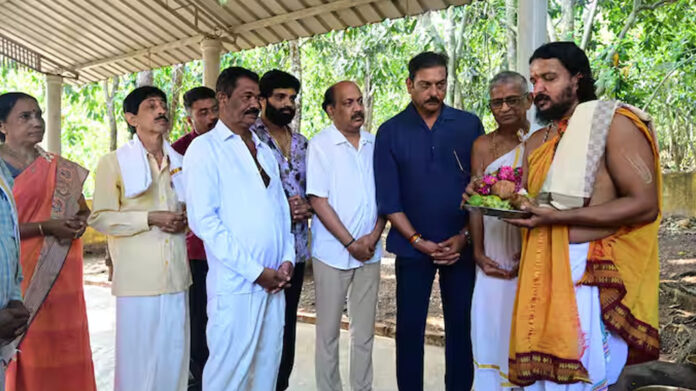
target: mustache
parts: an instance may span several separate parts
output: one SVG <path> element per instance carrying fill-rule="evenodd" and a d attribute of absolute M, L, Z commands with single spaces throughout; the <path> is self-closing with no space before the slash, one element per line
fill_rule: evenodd
<path fill-rule="evenodd" d="M 160 120 L 164 120 L 168 122 L 169 120 L 167 116 L 165 115 L 160 115 L 162 116 L 158 116 L 155 120 L 156 121 Z"/>
<path fill-rule="evenodd" d="M 355 120 L 360 119 L 364 120 L 365 116 L 363 112 L 357 112 L 351 116 L 351 120 Z"/>
<path fill-rule="evenodd" d="M 257 108 L 250 108 L 244 112 L 245 116 L 247 114 L 251 114 L 258 115 L 260 112 L 261 111 Z"/>
<path fill-rule="evenodd" d="M 439 99 L 436 97 L 431 97 L 424 102 L 426 103 L 440 103 L 440 99 Z"/>
<path fill-rule="evenodd" d="M 534 103 L 539 103 L 543 100 L 551 100 L 549 96 L 545 94 L 536 94 L 534 97 Z"/>

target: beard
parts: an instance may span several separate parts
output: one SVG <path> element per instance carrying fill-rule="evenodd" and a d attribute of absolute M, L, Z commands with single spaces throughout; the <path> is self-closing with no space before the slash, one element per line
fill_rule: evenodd
<path fill-rule="evenodd" d="M 536 119 L 542 124 L 547 124 L 553 121 L 562 119 L 563 117 L 574 104 L 575 103 L 572 88 L 569 84 L 563 91 L 560 98 L 557 102 L 553 102 L 549 96 L 544 94 L 539 94 L 534 97 L 534 102 L 537 109 L 536 114 Z M 538 105 L 541 100 L 549 100 L 553 104 L 548 108 L 544 110 L 539 109 Z"/>
<path fill-rule="evenodd" d="M 280 109 L 278 109 L 269 103 L 267 103 L 265 111 L 265 115 L 267 119 L 276 125 L 282 127 L 288 125 L 293 119 L 295 115 L 295 111 L 293 108 L 287 107 Z"/>

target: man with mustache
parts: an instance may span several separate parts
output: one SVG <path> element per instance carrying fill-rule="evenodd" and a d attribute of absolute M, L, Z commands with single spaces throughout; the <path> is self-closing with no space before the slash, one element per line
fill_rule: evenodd
<path fill-rule="evenodd" d="M 525 154 L 525 182 L 528 193 L 541 205 L 526 207 L 533 215 L 530 219 L 509 221 L 525 228 L 516 302 L 514 307 L 510 347 L 510 381 L 529 390 L 553 390 L 576 391 L 603 388 L 616 382 L 625 365 L 659 358 L 658 321 L 658 300 L 659 266 L 657 248 L 657 235 L 660 221 L 661 179 L 657 141 L 648 116 L 636 108 L 619 102 L 597 100 L 589 61 L 584 52 L 572 42 L 554 42 L 539 47 L 530 58 L 530 80 L 533 85 L 538 118 L 549 125 L 530 137 Z"/>
<path fill-rule="evenodd" d="M 206 307 L 207 303 L 206 286 L 206 279 L 208 268 L 203 242 L 190 231 L 186 233 L 187 251 L 193 282 L 189 292 L 189 301 L 191 336 L 191 346 L 190 369 L 192 377 L 189 381 L 189 391 L 200 391 L 202 386 L 202 374 L 205 363 L 209 354 L 206 341 L 206 326 L 207 322 Z M 184 155 L 188 147 L 195 138 L 211 130 L 218 121 L 218 105 L 214 90 L 208 87 L 200 86 L 187 91 L 183 96 L 184 107 L 187 113 L 186 121 L 192 130 L 172 144 L 172 148 L 182 155 Z"/>
<path fill-rule="evenodd" d="M 282 185 L 277 161 L 270 148 L 250 130 L 260 111 L 260 94 L 257 74 L 242 67 L 231 67 L 221 71 L 216 84 L 216 96 L 219 103 L 219 121 L 211 131 L 196 138 L 189 147 L 184 158 L 187 210 L 191 230 L 204 241 L 209 268 L 207 279 L 208 304 L 207 308 L 209 320 L 207 334 L 210 355 L 203 371 L 203 390 L 249 390 L 270 391 L 275 389 L 281 357 L 285 302 L 283 291 L 291 280 L 295 261 L 294 238 L 292 234 L 290 209 Z"/>
<path fill-rule="evenodd" d="M 281 391 L 288 389 L 290 376 L 294 362 L 297 310 L 303 282 L 305 265 L 310 256 L 308 241 L 308 220 L 311 215 L 309 204 L 306 199 L 306 155 L 308 140 L 298 132 L 293 132 L 289 126 L 295 115 L 296 109 L 296 99 L 300 89 L 300 81 L 290 74 L 279 70 L 272 70 L 265 73 L 258 82 L 261 96 L 261 116 L 250 129 L 269 146 L 279 165 L 281 179 L 290 208 L 292 223 L 292 232 L 294 236 L 296 260 L 295 267 L 289 286 L 285 291 L 285 320 L 282 355 L 276 390 Z"/>
<path fill-rule="evenodd" d="M 470 310 L 475 271 L 469 237 L 467 213 L 460 210 L 461 194 L 469 181 L 470 165 L 470 152 L 475 139 L 484 133 L 481 121 L 473 114 L 450 107 L 443 104 L 447 87 L 447 56 L 431 52 L 424 52 L 414 57 L 408 64 L 409 73 L 406 83 L 412 101 L 406 109 L 383 124 L 378 131 L 375 144 L 375 176 L 379 213 L 388 217 L 392 227 L 387 238 L 387 250 L 396 254 L 397 312 L 396 346 L 397 360 L 397 381 L 400 390 L 423 390 L 423 370 L 424 336 L 430 296 L 434 277 L 438 273 L 444 316 L 446 339 L 446 363 L 445 384 L 448 391 L 470 390 L 472 384 L 473 368 L 470 334 Z"/>
<path fill-rule="evenodd" d="M 192 282 L 187 262 L 185 232 L 187 221 L 183 208 L 184 192 L 181 172 L 182 156 L 173 149 L 165 139 L 170 127 L 166 95 L 155 86 L 136 87 L 124 100 L 123 106 L 129 129 L 135 135 L 130 142 L 101 158 L 96 170 L 92 213 L 87 221 L 90 225 L 106 235 L 114 266 L 112 292 L 116 297 L 116 336 L 115 391 L 184 391 L 187 385 L 189 362 L 189 331 L 187 291 Z"/>
<path fill-rule="evenodd" d="M 386 220 L 377 214 L 373 169 L 374 136 L 362 129 L 365 115 L 362 95 L 357 85 L 350 81 L 343 81 L 329 87 L 325 93 L 322 107 L 333 123 L 313 137 L 309 144 L 307 162 L 307 194 L 318 219 L 313 220 L 312 229 L 313 234 L 312 247 L 317 316 L 316 335 L 315 370 L 317 389 L 324 391 L 341 391 L 342 387 L 339 370 L 339 334 L 344 305 L 347 296 L 351 338 L 350 383 L 352 390 L 371 390 L 373 378 L 372 353 L 377 298 L 380 278 L 380 263 L 382 248 L 380 239 Z"/>

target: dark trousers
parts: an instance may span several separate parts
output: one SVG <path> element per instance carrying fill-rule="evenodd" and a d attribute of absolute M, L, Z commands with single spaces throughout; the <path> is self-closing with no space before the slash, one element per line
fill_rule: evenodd
<path fill-rule="evenodd" d="M 424 338 L 428 308 L 434 276 L 438 271 L 446 333 L 445 359 L 446 357 L 445 385 L 447 391 L 470 391 L 473 380 L 473 361 L 470 334 L 470 313 L 475 274 L 474 262 L 470 251 L 465 251 L 464 255 L 452 266 L 437 266 L 427 257 L 412 258 L 396 257 L 397 305 L 396 348 L 397 383 L 400 391 L 423 391 L 423 374 Z"/>
<path fill-rule="evenodd" d="M 283 346 L 277 382 L 277 391 L 285 391 L 289 386 L 289 380 L 292 370 L 294 364 L 297 314 L 298 306 L 304 277 L 305 263 L 298 263 L 295 266 L 291 282 L 291 287 L 285 290 L 286 307 L 285 312 L 285 321 L 283 341 Z"/>
<path fill-rule="evenodd" d="M 206 336 L 207 314 L 206 309 L 207 305 L 206 278 L 208 271 L 208 263 L 204 260 L 190 260 L 190 266 L 193 283 L 189 290 L 190 332 L 190 375 L 188 391 L 200 391 L 202 388 L 202 377 L 203 369 L 208 358 L 209 352 L 207 345 Z"/>

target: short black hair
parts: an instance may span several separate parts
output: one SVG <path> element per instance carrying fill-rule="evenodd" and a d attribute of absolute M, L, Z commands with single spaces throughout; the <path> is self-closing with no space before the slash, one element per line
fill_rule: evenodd
<path fill-rule="evenodd" d="M 419 70 L 429 68 L 442 66 L 447 70 L 448 57 L 443 54 L 430 51 L 426 51 L 419 54 L 412 58 L 408 63 L 409 79 L 414 80 L 416 74 Z"/>
<path fill-rule="evenodd" d="M 230 96 L 237 85 L 237 80 L 241 78 L 247 78 L 257 83 L 259 82 L 259 77 L 257 73 L 242 67 L 233 66 L 225 69 L 219 74 L 216 84 L 216 92 L 219 93 L 221 92 L 228 96 Z"/>
<path fill-rule="evenodd" d="M 595 91 L 595 81 L 593 77 L 590 65 L 589 60 L 584 51 L 573 42 L 569 41 L 563 41 L 561 42 L 553 42 L 545 44 L 535 50 L 529 61 L 530 65 L 536 59 L 558 59 L 561 63 L 569 72 L 573 76 L 580 74 L 581 76 L 578 85 L 578 99 L 580 103 L 597 99 Z"/>
<path fill-rule="evenodd" d="M 167 100 L 166 94 L 158 88 L 153 86 L 141 86 L 130 92 L 125 98 L 123 102 L 123 107 L 124 113 L 131 113 L 137 116 L 140 104 L 145 100 L 152 97 L 159 97 L 163 99 L 166 104 Z M 137 130 L 127 122 L 129 133 L 134 134 Z"/>
<path fill-rule="evenodd" d="M 261 97 L 266 98 L 270 97 L 275 89 L 284 88 L 291 88 L 299 93 L 301 86 L 300 81 L 295 76 L 280 70 L 274 69 L 267 72 L 260 78 L 259 85 L 260 93 Z"/>
<path fill-rule="evenodd" d="M 0 122 L 6 122 L 9 115 L 12 110 L 20 99 L 29 99 L 39 103 L 34 97 L 28 94 L 21 92 L 9 92 L 0 95 Z M 0 132 L 0 142 L 5 142 L 5 134 Z"/>
<path fill-rule="evenodd" d="M 327 88 L 327 89 L 324 94 L 324 98 L 322 104 L 322 108 L 328 115 L 328 109 L 327 111 L 328 106 L 335 106 L 335 90 L 336 84 L 334 84 Z"/>
<path fill-rule="evenodd" d="M 199 86 L 191 89 L 184 93 L 183 98 L 183 103 L 185 110 L 189 111 L 194 103 L 199 100 L 208 99 L 216 99 L 216 94 L 214 90 L 208 87 L 203 86 Z"/>

